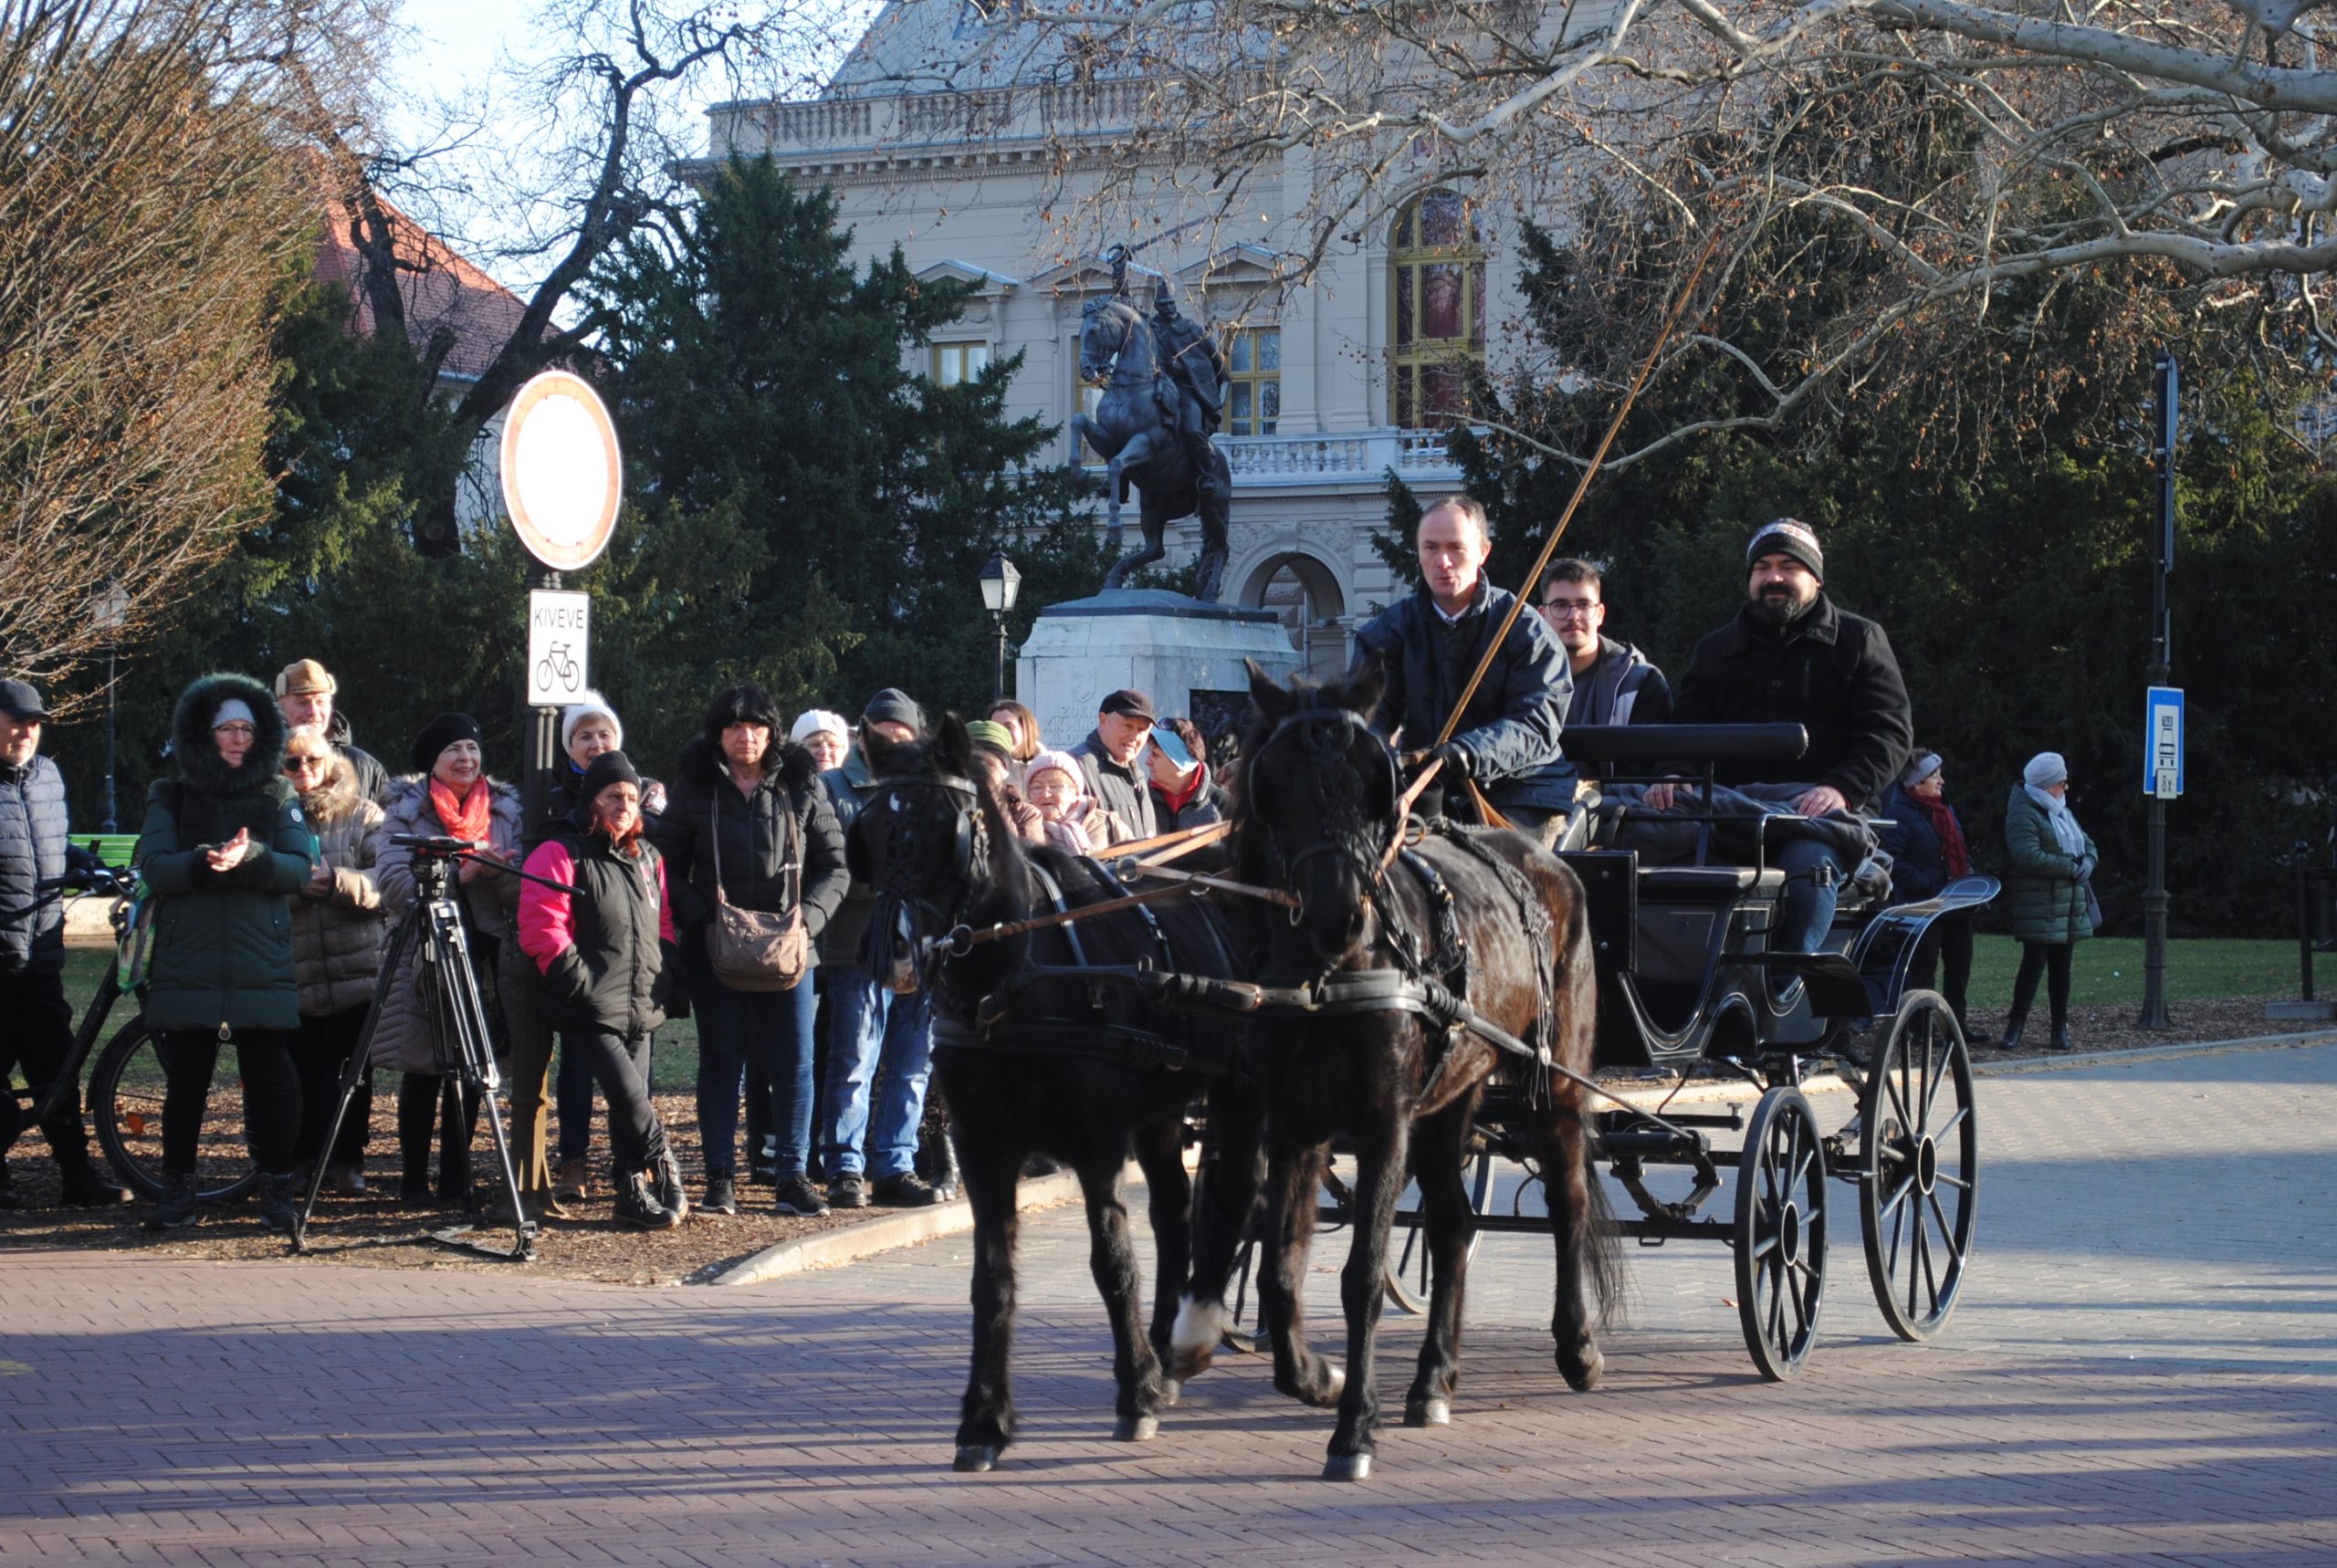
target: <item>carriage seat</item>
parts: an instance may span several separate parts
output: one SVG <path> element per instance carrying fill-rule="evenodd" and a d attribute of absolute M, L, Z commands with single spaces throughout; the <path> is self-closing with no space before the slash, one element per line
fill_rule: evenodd
<path fill-rule="evenodd" d="M 1638 892 L 1642 904 L 1710 903 L 1732 902 L 1751 894 L 1773 898 L 1781 894 L 1786 875 L 1776 866 L 1758 868 L 1748 865 L 1650 866 L 1639 871 Z"/>

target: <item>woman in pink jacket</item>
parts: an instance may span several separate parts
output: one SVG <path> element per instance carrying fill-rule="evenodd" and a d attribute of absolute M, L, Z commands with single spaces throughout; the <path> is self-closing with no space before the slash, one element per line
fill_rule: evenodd
<path fill-rule="evenodd" d="M 615 1218 L 640 1228 L 678 1226 L 688 1213 L 677 1161 L 651 1101 L 647 1075 L 652 1032 L 664 1022 L 675 932 L 662 859 L 643 834 L 640 778 L 623 752 L 596 756 L 585 770 L 575 808 L 561 829 L 528 858 L 526 872 L 575 891 L 560 892 L 532 881 L 523 883 L 519 910 L 519 944 L 540 972 L 546 1019 L 560 1036 L 561 1049 L 589 1064 L 608 1102 L 616 1175 Z"/>

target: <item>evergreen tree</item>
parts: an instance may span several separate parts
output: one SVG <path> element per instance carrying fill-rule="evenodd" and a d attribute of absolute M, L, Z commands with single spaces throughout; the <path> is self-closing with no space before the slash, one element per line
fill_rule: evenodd
<path fill-rule="evenodd" d="M 943 388 L 917 372 L 933 332 L 961 315 L 968 289 L 916 280 L 897 249 L 855 274 L 828 193 L 799 192 L 763 158 L 721 169 L 667 248 L 638 236 L 597 275 L 590 296 L 626 452 L 631 504 L 613 557 L 598 570 L 596 661 L 628 715 L 654 712 L 659 742 L 678 744 L 714 690 L 731 679 L 760 680 L 791 710 L 816 703 L 854 714 L 876 688 L 899 685 L 931 707 L 980 708 L 990 695 L 993 638 L 975 582 L 987 556 L 1004 548 L 1025 574 L 1016 632 L 1049 601 L 1085 591 L 1104 569 L 1099 548 L 1069 514 L 1074 481 L 1064 470 L 1028 467 L 1055 434 L 1043 420 L 1005 418 L 1003 398 L 1022 358 L 994 362 L 970 382 Z"/>

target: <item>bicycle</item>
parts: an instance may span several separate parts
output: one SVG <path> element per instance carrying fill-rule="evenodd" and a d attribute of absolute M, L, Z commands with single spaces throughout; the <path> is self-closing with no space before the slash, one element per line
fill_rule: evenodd
<path fill-rule="evenodd" d="M 164 1191 L 162 1141 L 162 1106 L 168 1081 L 160 1040 L 148 1027 L 141 1009 L 96 1050 L 119 999 L 134 988 L 123 985 L 121 954 L 144 893 L 135 869 L 83 873 L 79 879 L 87 895 L 110 896 L 115 902 L 108 915 L 117 941 L 104 976 L 79 1019 L 71 1048 L 30 1120 L 34 1124 L 47 1120 L 66 1085 L 77 1083 L 93 1051 L 98 1053 L 88 1082 L 85 1107 L 100 1145 L 120 1180 L 145 1198 L 159 1198 Z M 241 1198 L 256 1187 L 258 1175 L 243 1138 L 239 1113 L 214 1114 L 208 1105 L 197 1139 L 197 1186 L 204 1202 L 224 1203 Z M 233 1040 L 223 1042 L 223 1054 L 234 1051 Z"/>
<path fill-rule="evenodd" d="M 535 673 L 538 688 L 549 690 L 565 690 L 572 694 L 582 689 L 582 671 L 577 661 L 571 655 L 569 643 L 551 643 L 546 657 L 538 661 Z"/>

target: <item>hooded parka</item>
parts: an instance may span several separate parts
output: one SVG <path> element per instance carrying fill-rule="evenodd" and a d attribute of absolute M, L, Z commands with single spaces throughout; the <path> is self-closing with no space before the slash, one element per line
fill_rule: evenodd
<path fill-rule="evenodd" d="M 215 674 L 199 678 L 181 697 L 171 726 L 176 776 L 153 783 L 134 856 L 155 906 L 154 941 L 144 998 L 144 1020 L 155 1030 L 242 1029 L 288 1030 L 299 1027 L 299 1009 L 289 897 L 308 881 L 315 843 L 292 787 L 280 773 L 287 728 L 266 685 L 241 674 Z M 230 768 L 219 752 L 211 727 L 217 710 L 232 697 L 252 712 L 256 740 L 241 764 Z M 205 852 L 233 839 L 245 829 L 261 852 L 225 873 L 211 871 Z"/>

